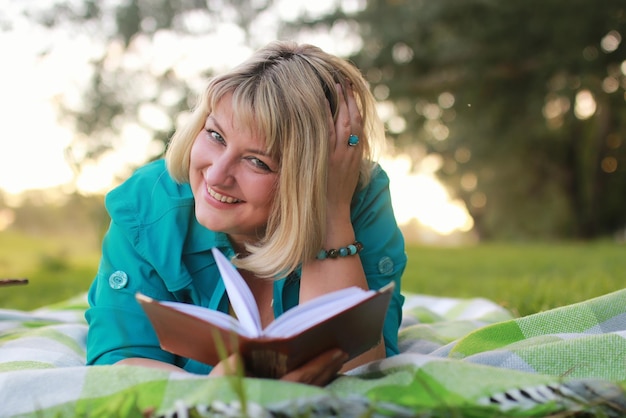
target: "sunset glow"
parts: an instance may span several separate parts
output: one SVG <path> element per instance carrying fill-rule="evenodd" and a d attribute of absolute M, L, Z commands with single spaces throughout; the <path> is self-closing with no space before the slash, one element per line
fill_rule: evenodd
<path fill-rule="evenodd" d="M 128 175 L 128 165 L 136 165 L 163 151 L 162 146 L 156 146 L 148 131 L 137 125 L 129 124 L 117 140 L 115 152 L 107 153 L 96 163 L 86 165 L 80 173 L 74 173 L 66 159 L 66 148 L 72 144 L 73 133 L 59 122 L 57 111 L 59 100 L 77 100 L 82 81 L 88 72 L 87 60 L 95 54 L 101 54 L 103 48 L 85 38 L 70 38 L 62 32 L 39 32 L 25 23 L 15 25 L 14 30 L 0 32 L 0 47 L 4 52 L 3 76 L 0 80 L 0 111 L 4 118 L 2 144 L 4 152 L 0 153 L 0 189 L 14 195 L 28 189 L 42 189 L 63 186 L 89 193 L 104 193 L 116 184 L 117 178 Z M 437 180 L 432 172 L 415 172 L 411 170 L 411 161 L 407 155 L 387 156 L 380 162 L 391 178 L 391 192 L 396 216 L 400 225 L 415 221 L 441 234 L 449 234 L 455 231 L 469 231 L 472 227 L 472 220 L 463 204 L 452 199 L 443 185 Z M 149 65 L 155 72 L 170 64 L 176 55 L 176 71 L 182 75 L 187 74 L 192 83 L 198 82 L 197 74 L 208 63 L 193 61 L 193 48 L 198 46 L 198 39 L 187 38 L 173 43 L 168 37 L 160 36 L 153 39 L 140 39 L 124 65 Z M 223 43 L 225 38 L 207 36 L 202 39 L 203 46 L 214 44 L 219 56 L 224 58 L 233 52 L 221 65 L 232 66 L 251 50 L 241 45 L 241 38 L 232 45 Z M 142 119 L 159 118 L 159 109 L 147 106 L 139 112 Z M 306 41 L 318 44 L 330 52 L 339 53 L 330 49 L 331 42 L 324 43 L 322 37 Z M 0 225 L 10 221 L 5 212 L 0 218 Z M 334 44 L 346 54 L 349 45 Z M 236 31 L 230 34 L 229 39 L 237 39 Z M 168 44 L 177 48 L 170 48 L 171 54 L 165 52 Z M 182 47 L 191 48 L 186 53 Z"/>

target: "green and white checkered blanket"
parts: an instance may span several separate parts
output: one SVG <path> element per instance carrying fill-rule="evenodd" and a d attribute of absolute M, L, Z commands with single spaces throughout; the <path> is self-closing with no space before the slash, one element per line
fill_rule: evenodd
<path fill-rule="evenodd" d="M 402 354 L 363 366 L 336 380 L 324 388 L 261 379 L 215 378 L 122 366 L 84 367 L 86 327 L 83 316 L 86 305 L 84 296 L 56 305 L 30 312 L 0 310 L 0 416 L 71 417 L 197 416 L 308 417 L 334 416 L 351 417 L 414 417 L 465 416 L 480 417 L 568 415 L 589 413 L 601 416 L 625 416 L 626 410 L 626 289 L 584 302 L 516 319 L 505 309 L 485 299 L 465 300 L 414 295 L 407 296 L 400 338 Z"/>

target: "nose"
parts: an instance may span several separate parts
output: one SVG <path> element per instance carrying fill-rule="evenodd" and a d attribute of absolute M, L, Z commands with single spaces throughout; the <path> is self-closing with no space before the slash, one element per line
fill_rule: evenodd
<path fill-rule="evenodd" d="M 223 152 L 218 155 L 215 155 L 205 174 L 206 180 L 208 184 L 229 186 L 235 183 L 234 175 L 236 168 L 236 159 L 227 152 Z"/>

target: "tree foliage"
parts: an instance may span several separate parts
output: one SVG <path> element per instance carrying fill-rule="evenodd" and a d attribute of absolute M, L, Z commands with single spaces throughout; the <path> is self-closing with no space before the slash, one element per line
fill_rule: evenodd
<path fill-rule="evenodd" d="M 363 48 L 351 58 L 363 71 L 376 97 L 391 110 L 384 115 L 389 134 L 400 149 L 415 156 L 415 165 L 437 162 L 438 174 L 467 205 L 482 239 L 598 237 L 626 226 L 626 75 L 626 7 L 621 0 L 604 0 L 601 5 L 589 1 L 527 0 L 366 0 L 358 11 L 347 14 L 340 6 L 323 17 L 305 17 L 295 25 L 283 25 L 282 37 L 289 37 L 306 27 L 329 28 L 347 22 L 358 29 Z M 195 81 L 177 70 L 175 63 L 154 69 L 131 64 L 134 52 L 150 47 L 158 54 L 158 40 L 173 33 L 181 40 L 214 33 L 218 22 L 228 21 L 242 29 L 247 44 L 255 48 L 259 38 L 250 29 L 272 9 L 273 0 L 128 0 L 114 3 L 89 0 L 74 2 L 59 0 L 32 18 L 48 26 L 71 25 L 78 34 L 87 30 L 107 47 L 92 60 L 91 74 L 80 101 L 63 105 L 64 114 L 80 134 L 70 153 L 79 165 L 110 150 L 126 125 L 138 124 L 164 143 L 173 131 L 175 115 L 193 105 Z M 166 123 L 152 124 L 144 115 L 153 111 L 165 117 Z"/>
<path fill-rule="evenodd" d="M 466 202 L 482 238 L 595 237 L 608 234 L 626 225 L 626 87 L 626 48 L 622 39 L 626 34 L 626 4 L 617 0 L 605 0 L 601 5 L 586 1 L 531 0 L 519 2 L 500 0 L 369 0 L 361 12 L 351 15 L 336 12 L 316 21 L 302 22 L 308 25 L 331 25 L 348 18 L 359 23 L 364 48 L 351 59 L 364 71 L 378 97 L 394 105 L 396 115 L 388 120 L 388 130 L 400 147 L 417 146 L 419 155 L 432 154 L 440 158 L 440 176 Z"/>
<path fill-rule="evenodd" d="M 61 120 L 74 128 L 76 139 L 68 149 L 67 158 L 79 172 L 86 163 L 95 161 L 118 146 L 125 129 L 131 126 L 135 131 L 151 136 L 161 147 L 156 147 L 152 157 L 159 157 L 176 126 L 176 118 L 193 107 L 201 83 L 211 74 L 210 59 L 217 61 L 220 57 L 209 48 L 200 49 L 196 52 L 205 56 L 204 61 L 209 63 L 201 70 L 190 76 L 183 67 L 190 59 L 182 50 L 189 44 L 217 34 L 225 23 L 239 27 L 245 43 L 255 44 L 248 31 L 253 19 L 270 5 L 272 1 L 234 0 L 127 0 L 123 1 L 57 0 L 35 10 L 26 10 L 33 22 L 53 29 L 61 27 L 78 37 L 88 34 L 94 50 L 90 59 L 87 80 L 80 88 L 79 97 L 59 101 Z"/>

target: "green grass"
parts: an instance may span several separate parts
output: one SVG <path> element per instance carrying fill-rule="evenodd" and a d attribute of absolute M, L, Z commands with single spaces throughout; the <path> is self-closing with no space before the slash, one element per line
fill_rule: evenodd
<path fill-rule="evenodd" d="M 54 236 L 32 235 L 11 231 L 1 231 L 0 236 L 0 278 L 28 278 L 29 282 L 26 286 L 12 286 L 0 287 L 0 308 L 29 310 L 68 299 L 87 290 L 96 273 L 99 260 L 99 243 L 88 235 L 76 236 Z"/>
<path fill-rule="evenodd" d="M 437 247 L 409 246 L 407 250 L 409 262 L 403 279 L 403 290 L 439 296 L 460 297 L 483 297 L 494 301 L 506 307 L 518 315 L 526 315 L 599 296 L 623 288 L 626 277 L 626 245 L 605 241 L 589 243 L 528 244 L 484 244 L 467 247 Z"/>
<path fill-rule="evenodd" d="M 607 241 L 588 243 L 530 244 L 487 244 L 459 247 L 434 247 L 411 245 L 407 247 L 409 262 L 403 278 L 403 290 L 412 292 L 449 297 L 483 297 L 505 306 L 517 315 L 524 315 L 584 300 L 620 289 L 626 277 L 626 246 Z M 87 236 L 49 237 L 28 235 L 4 230 L 0 235 L 0 277 L 27 277 L 31 283 L 25 286 L 0 287 L 0 308 L 31 309 L 65 300 L 87 290 L 97 270 L 99 255 L 99 239 Z"/>

